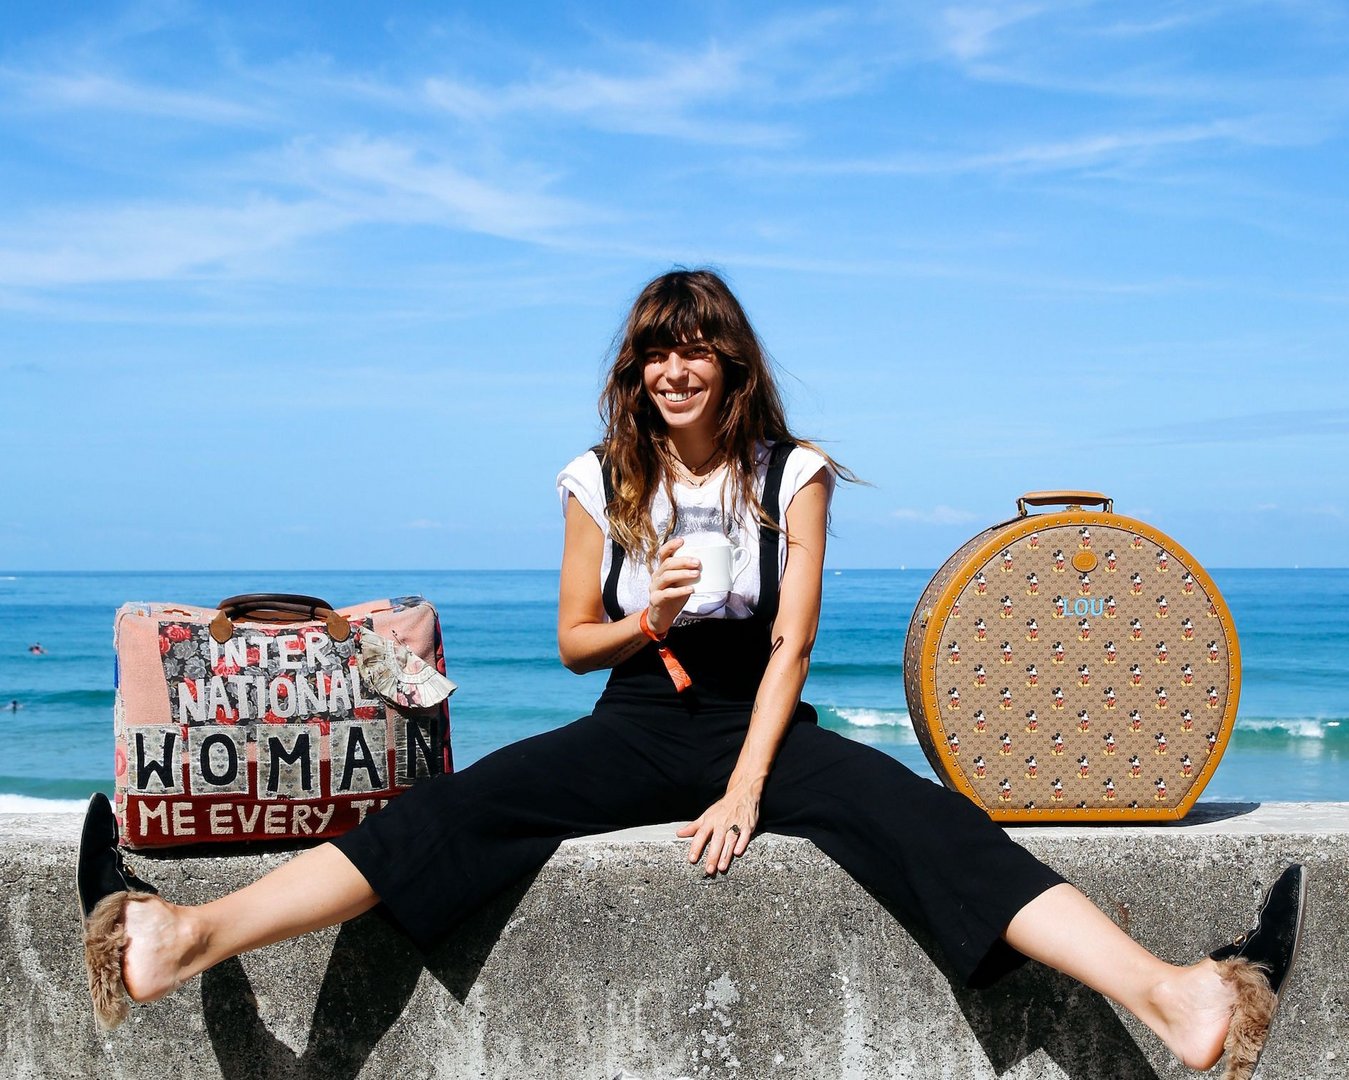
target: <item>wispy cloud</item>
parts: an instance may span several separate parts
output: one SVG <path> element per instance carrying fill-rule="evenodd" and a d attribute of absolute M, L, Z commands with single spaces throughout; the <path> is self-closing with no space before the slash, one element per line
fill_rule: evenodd
<path fill-rule="evenodd" d="M 1349 19 L 1315 3 L 1273 3 L 1263 0 L 1221 4 L 1165 5 L 1152 12 L 1143 4 L 1130 9 L 1133 18 L 1111 19 L 1112 6 L 1085 0 L 1001 6 L 960 6 L 945 9 L 929 23 L 939 55 L 969 80 L 1109 101 L 1139 100 L 1164 108 L 1225 107 L 1272 118 L 1271 135 L 1293 142 L 1289 128 L 1305 131 L 1312 124 L 1324 134 L 1326 117 L 1342 117 L 1346 111 L 1341 44 Z M 1263 50 L 1248 58 L 1225 55 L 1222 64 L 1205 59 L 1210 50 L 1201 35 L 1215 24 L 1237 34 L 1244 28 L 1269 30 L 1265 23 L 1247 21 L 1262 11 L 1299 29 L 1320 47 L 1305 51 L 1300 69 L 1266 63 Z"/>
<path fill-rule="evenodd" d="M 886 157 L 854 159 L 821 159 L 775 165 L 796 172 L 829 175 L 899 175 L 932 176 L 957 174 L 1072 171 L 1138 162 L 1164 150 L 1201 147 L 1213 143 L 1266 142 L 1252 137 L 1251 125 L 1239 121 L 1215 120 L 1211 122 L 1098 132 L 1063 140 L 1034 142 L 971 154 L 949 153 L 904 154 Z"/>
<path fill-rule="evenodd" d="M 1139 428 L 1126 435 L 1115 436 L 1103 435 L 1101 442 L 1113 444 L 1246 444 L 1282 439 L 1341 437 L 1349 434 L 1349 409 L 1340 408 L 1279 410 L 1199 419 L 1183 425 L 1161 425 Z"/>
<path fill-rule="evenodd" d="M 81 71 L 64 74 L 40 73 L 0 67 L 0 87 L 7 87 L 12 94 L 10 108 L 20 105 L 32 109 L 55 111 L 73 110 L 118 112 L 184 120 L 209 125 L 255 125 L 269 121 L 267 110 L 224 97 L 152 85 L 96 71 Z"/>
<path fill-rule="evenodd" d="M 979 516 L 971 512 L 954 508 L 942 503 L 930 509 L 902 508 L 893 510 L 890 516 L 897 520 L 926 525 L 949 525 L 964 524 L 979 520 Z"/>
<path fill-rule="evenodd" d="M 157 281 L 188 276 L 227 276 L 241 259 L 289 246 L 301 238 L 348 225 L 353 218 L 331 204 L 307 200 L 285 202 L 272 198 L 255 198 L 228 205 L 150 203 L 46 212 L 22 228 L 13 228 L 0 235 L 0 284 L 16 287 L 41 288 L 90 283 Z"/>
<path fill-rule="evenodd" d="M 668 136 L 699 142 L 765 145 L 780 143 L 792 138 L 792 129 L 782 122 L 758 123 L 719 114 L 716 106 L 748 95 L 758 82 L 748 70 L 745 52 L 711 43 L 695 54 L 648 55 L 641 70 L 628 74 L 580 68 L 548 72 L 527 81 L 496 86 L 476 84 L 446 76 L 429 77 L 424 84 L 428 101 L 461 119 L 481 124 L 514 115 L 562 117 L 584 122 L 602 130 L 633 134 Z"/>
<path fill-rule="evenodd" d="M 470 175 L 452 160 L 395 139 L 353 137 L 315 149 L 297 148 L 297 176 L 305 176 L 318 187 L 337 184 L 332 196 L 339 202 L 354 201 L 341 191 L 344 183 L 379 199 L 369 216 L 408 220 L 427 219 L 481 233 L 515 239 L 542 240 L 544 235 L 563 228 L 593 222 L 603 215 L 576 201 L 553 195 L 547 190 L 548 176 L 520 179 L 518 169 L 510 180 L 490 180 Z"/>
<path fill-rule="evenodd" d="M 494 83 L 447 73 L 432 74 L 422 84 L 428 102 L 462 120 L 478 124 L 531 118 L 567 122 L 611 133 L 664 137 L 714 145 L 769 147 L 785 145 L 802 137 L 802 127 L 786 114 L 783 107 L 848 97 L 877 84 L 896 64 L 895 49 L 875 34 L 880 22 L 857 12 L 829 8 L 781 15 L 751 26 L 728 27 L 725 36 L 675 45 L 595 34 L 605 61 L 565 66 L 540 62 L 527 78 Z"/>
<path fill-rule="evenodd" d="M 1012 50 L 1021 43 L 1015 33 L 1031 22 L 1053 20 L 1058 39 L 1064 42 L 1155 37 L 1194 27 L 1225 17 L 1230 18 L 1239 7 L 1264 5 L 1265 0 L 1231 0 L 1219 4 L 1188 0 L 1182 7 L 1167 3 L 1155 10 L 1144 2 L 1123 7 L 1094 0 L 1061 0 L 1054 2 L 1007 4 L 955 5 L 942 10 L 937 20 L 938 38 L 947 53 L 962 61 L 975 61 Z M 1044 26 L 1035 28 L 1043 41 Z"/>
<path fill-rule="evenodd" d="M 983 58 L 996 50 L 1000 44 L 997 40 L 1003 31 L 1040 16 L 1054 9 L 1050 4 L 1012 4 L 1006 5 L 952 6 L 941 11 L 938 24 L 939 39 L 944 48 L 957 59 L 967 62 Z"/>
<path fill-rule="evenodd" d="M 1220 8 L 1192 3 L 1185 10 L 1172 12 L 1151 18 L 1124 18 L 1095 27 L 1092 32 L 1098 36 L 1108 38 L 1141 37 L 1167 33 L 1206 22 L 1222 12 Z M 1225 8 L 1230 11 L 1230 4 Z"/>
<path fill-rule="evenodd" d="M 1134 159 L 1159 149 L 1208 143 L 1242 141 L 1247 129 L 1239 122 L 1220 120 L 1206 123 L 1092 134 L 1070 140 L 1024 145 L 973 157 L 965 164 L 973 169 L 1058 169 L 1096 166 L 1106 162 Z"/>
<path fill-rule="evenodd" d="M 353 137 L 332 143 L 298 142 L 254 164 L 254 173 L 240 168 L 232 183 L 241 193 L 224 195 L 217 203 L 140 200 L 134 203 L 44 209 L 27 221 L 0 231 L 0 286 L 39 288 L 95 283 L 229 277 L 260 272 L 255 257 L 288 251 L 304 240 L 366 224 L 417 224 L 540 244 L 562 244 L 565 229 L 599 221 L 606 216 L 576 201 L 550 194 L 544 179 L 496 180 L 470 175 L 453 162 L 398 140 Z M 299 190 L 288 196 L 264 193 L 268 187 Z"/>

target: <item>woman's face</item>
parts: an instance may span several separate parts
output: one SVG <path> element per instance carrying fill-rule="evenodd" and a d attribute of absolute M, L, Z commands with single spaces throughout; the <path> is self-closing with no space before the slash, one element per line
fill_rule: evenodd
<path fill-rule="evenodd" d="M 672 432 L 680 430 L 710 434 L 716 430 L 724 392 L 724 379 L 721 362 L 713 348 L 700 340 L 668 347 L 652 347 L 644 352 L 643 379 L 645 389 Z"/>

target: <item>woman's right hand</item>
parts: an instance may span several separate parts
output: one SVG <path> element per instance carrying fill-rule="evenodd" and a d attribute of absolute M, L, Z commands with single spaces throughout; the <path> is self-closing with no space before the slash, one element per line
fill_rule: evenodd
<path fill-rule="evenodd" d="M 673 538 L 660 547 L 656 569 L 652 573 L 649 596 L 648 624 L 656 634 L 665 635 L 691 595 L 701 572 L 701 562 L 696 558 L 679 556 L 677 552 L 684 542 L 682 538 Z"/>

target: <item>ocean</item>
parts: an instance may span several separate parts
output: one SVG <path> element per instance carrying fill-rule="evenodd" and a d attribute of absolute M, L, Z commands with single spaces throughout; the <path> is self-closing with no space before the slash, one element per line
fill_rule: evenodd
<path fill-rule="evenodd" d="M 0 723 L 6 751 L 0 765 L 0 811 L 77 809 L 92 790 L 112 791 L 113 617 L 116 608 L 128 600 L 208 604 L 241 592 L 286 591 L 322 596 L 338 604 L 416 593 L 429 597 L 441 614 L 449 673 L 460 687 L 451 703 L 453 754 L 460 768 L 503 745 L 585 715 L 603 687 L 604 674 L 573 676 L 557 660 L 555 637 L 556 572 L 538 571 L 110 573 L 0 572 Z M 1219 768 L 1201 797 L 1208 801 L 1349 801 L 1349 680 L 1345 675 L 1348 640 L 1342 614 L 1349 609 L 1349 569 L 1234 569 L 1210 571 L 1233 614 L 1242 649 L 1243 683 L 1236 728 Z M 822 621 L 805 695 L 818 708 L 822 724 L 888 753 L 929 778 L 933 775 L 916 741 L 905 704 L 901 660 L 907 622 L 931 572 L 918 570 L 827 570 Z M 46 650 L 43 656 L 27 651 L 36 642 Z"/>

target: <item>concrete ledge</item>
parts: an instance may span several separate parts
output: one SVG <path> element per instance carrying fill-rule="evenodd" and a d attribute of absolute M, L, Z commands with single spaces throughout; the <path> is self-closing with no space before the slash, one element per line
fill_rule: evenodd
<path fill-rule="evenodd" d="M 537 877 L 483 912 L 435 956 L 421 958 L 378 916 L 267 949 L 221 966 L 159 1005 L 136 1009 L 130 1022 L 110 1037 L 98 1033 L 89 1015 L 71 878 L 79 825 L 75 816 L 0 816 L 0 873 L 5 921 L 0 978 L 6 993 L 0 1075 L 7 1077 L 368 1078 L 612 1078 L 623 1070 L 642 1078 L 898 1078 L 1148 1080 L 1186 1075 L 1149 1032 L 1098 996 L 1034 964 L 982 993 L 953 988 L 947 976 L 887 911 L 805 841 L 759 836 L 730 877 L 710 884 L 686 863 L 669 826 L 568 842 Z M 1185 963 L 1249 926 L 1263 885 L 1290 859 L 1306 862 L 1311 871 L 1311 908 L 1304 947 L 1262 1070 L 1263 1079 L 1349 1076 L 1345 894 L 1349 879 L 1349 804 L 1201 805 L 1185 823 L 1143 827 L 1021 828 L 1012 835 L 1076 883 L 1141 941 L 1168 959 Z M 206 855 L 140 858 L 141 869 L 175 901 L 202 902 L 256 877 L 285 854 Z"/>

